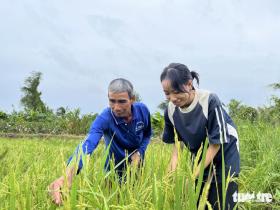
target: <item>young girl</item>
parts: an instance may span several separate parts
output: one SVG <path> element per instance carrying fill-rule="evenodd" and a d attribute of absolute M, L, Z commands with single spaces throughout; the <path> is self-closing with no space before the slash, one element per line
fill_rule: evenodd
<path fill-rule="evenodd" d="M 170 165 L 172 170 L 176 169 L 177 159 L 177 150 L 174 139 L 174 127 L 179 138 L 191 152 L 195 157 L 195 155 L 208 136 L 209 141 L 209 145 L 206 152 L 204 176 L 204 180 L 208 175 L 210 166 L 212 161 L 215 168 L 215 175 L 217 177 L 212 179 L 208 196 L 208 200 L 214 209 L 219 209 L 218 205 L 217 190 L 219 195 L 220 206 L 222 210 L 222 155 L 224 155 L 226 178 L 229 172 L 231 176 L 238 176 L 240 169 L 240 163 L 238 137 L 234 123 L 223 107 L 219 99 L 215 94 L 205 90 L 195 89 L 193 85 L 193 78 L 199 83 L 198 73 L 189 70 L 184 64 L 176 63 L 170 63 L 163 71 L 160 78 L 164 93 L 169 101 L 169 103 L 164 115 L 165 125 L 163 136 L 164 143 L 173 143 L 174 147 Z M 226 209 L 232 209 L 236 204 L 233 199 L 233 195 L 238 189 L 236 182 L 230 182 L 226 194 Z M 194 175 L 198 178 L 200 166 Z M 223 146 L 224 154 L 222 154 L 222 144 Z M 217 186 L 215 181 L 217 179 Z"/>

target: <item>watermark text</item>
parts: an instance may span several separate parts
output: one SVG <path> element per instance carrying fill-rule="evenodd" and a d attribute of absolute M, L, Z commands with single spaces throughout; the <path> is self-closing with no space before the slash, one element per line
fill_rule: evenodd
<path fill-rule="evenodd" d="M 236 202 L 253 202 L 268 203 L 272 202 L 273 197 L 272 196 L 270 193 L 260 193 L 262 192 L 254 193 L 256 192 L 250 193 L 239 193 L 235 192 L 232 196 L 233 196 L 233 201 Z"/>

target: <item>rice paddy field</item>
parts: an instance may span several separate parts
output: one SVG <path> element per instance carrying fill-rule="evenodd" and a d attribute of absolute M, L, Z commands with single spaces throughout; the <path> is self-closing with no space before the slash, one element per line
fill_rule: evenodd
<path fill-rule="evenodd" d="M 10 210 L 18 209 L 124 209 L 196 209 L 196 202 L 197 194 L 194 190 L 193 185 L 192 170 L 190 165 L 189 154 L 186 149 L 181 152 L 178 169 L 174 172 L 168 173 L 168 167 L 172 146 L 163 144 L 160 139 L 154 138 L 147 149 L 144 165 L 141 169 L 128 168 L 126 181 L 120 185 L 114 172 L 107 174 L 103 171 L 104 156 L 104 146 L 102 142 L 95 151 L 79 175 L 75 177 L 71 190 L 64 188 L 63 193 L 64 204 L 60 207 L 53 204 L 48 194 L 47 187 L 52 181 L 65 173 L 66 161 L 81 140 L 56 138 L 41 139 L 37 138 L 0 138 L 0 209 Z M 241 166 L 242 171 L 238 180 L 240 193 L 256 194 L 261 193 L 270 193 L 272 197 L 272 202 L 262 202 L 254 200 L 239 203 L 239 209 L 280 209 L 280 128 L 257 123 L 253 124 L 241 123 L 238 127 L 240 142 Z M 204 209 L 207 202 L 202 195 L 200 209 Z M 185 184 L 188 178 L 188 185 Z"/>

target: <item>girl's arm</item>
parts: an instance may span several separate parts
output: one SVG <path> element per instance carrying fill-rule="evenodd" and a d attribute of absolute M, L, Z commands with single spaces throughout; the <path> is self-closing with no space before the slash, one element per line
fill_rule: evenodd
<path fill-rule="evenodd" d="M 220 148 L 220 145 L 218 144 L 210 144 L 206 152 L 205 162 L 204 165 L 204 169 L 208 167 L 213 160 L 216 155 L 218 152 Z M 198 166 L 195 172 L 195 176 L 196 178 L 198 177 L 200 172 L 201 162 L 198 165 Z"/>
<path fill-rule="evenodd" d="M 175 143 L 173 146 L 173 150 L 171 155 L 171 159 L 169 165 L 169 171 L 171 172 L 176 170 L 178 161 L 178 151 L 179 147 L 178 149 Z M 182 142 L 180 142 L 180 149 L 182 150 L 184 146 Z"/>

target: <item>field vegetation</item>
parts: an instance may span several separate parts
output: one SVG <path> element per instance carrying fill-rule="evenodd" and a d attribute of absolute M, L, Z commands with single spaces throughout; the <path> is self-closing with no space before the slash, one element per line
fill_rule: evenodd
<path fill-rule="evenodd" d="M 139 169 L 128 167 L 126 179 L 121 183 L 113 171 L 105 174 L 103 167 L 107 152 L 104 148 L 103 140 L 94 152 L 91 158 L 85 157 L 85 166 L 80 174 L 76 176 L 71 190 L 63 188 L 64 205 L 60 207 L 55 206 L 49 197 L 47 187 L 54 179 L 65 173 L 66 161 L 86 134 L 97 113 L 93 113 L 82 115 L 79 109 L 70 110 L 66 107 L 60 107 L 55 111 L 49 108 L 40 98 L 41 94 L 37 89 L 40 82 L 41 74 L 35 73 L 25 81 L 25 85 L 22 89 L 25 94 L 21 101 L 24 108 L 21 112 L 15 110 L 11 113 L 0 112 L 0 164 L 0 209 L 112 209 L 196 209 L 196 203 L 198 199 L 198 190 L 194 186 L 193 170 L 191 166 L 190 155 L 186 149 L 181 151 L 177 170 L 173 172 L 168 172 L 168 167 L 172 146 L 163 144 L 160 138 L 164 124 L 161 110 L 152 114 L 152 124 L 154 135 L 150 145 L 148 146 L 143 166 Z M 236 180 L 239 184 L 239 193 L 270 193 L 273 197 L 272 202 L 245 202 L 239 204 L 239 209 L 280 209 L 280 155 L 279 151 L 280 145 L 280 98 L 274 95 L 271 99 L 269 105 L 255 108 L 243 104 L 239 101 L 233 99 L 227 106 L 229 113 L 233 118 L 237 126 L 240 139 L 241 171 L 240 177 Z M 204 209 L 204 205 L 209 205 L 206 200 L 207 186 L 199 202 L 199 209 Z M 159 109 L 164 109 L 167 102 L 163 102 L 159 105 Z M 274 89 L 279 90 L 279 83 L 271 84 Z M 65 135 L 79 135 L 78 138 L 66 138 Z M 21 138 L 9 138 L 29 134 L 33 135 Z M 225 187 L 230 178 L 224 177 Z M 204 153 L 201 147 L 202 158 Z"/>

